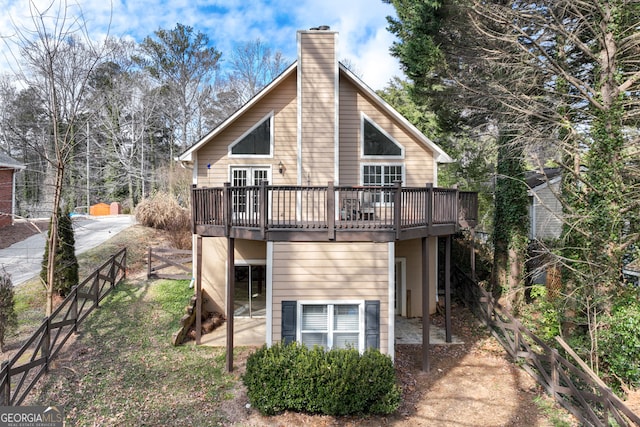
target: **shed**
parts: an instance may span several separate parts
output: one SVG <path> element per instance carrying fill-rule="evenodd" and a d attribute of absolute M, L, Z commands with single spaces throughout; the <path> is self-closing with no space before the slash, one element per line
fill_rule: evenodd
<path fill-rule="evenodd" d="M 109 204 L 103 203 L 97 203 L 99 204 L 92 205 L 90 208 L 89 214 L 92 216 L 103 216 L 110 215 L 111 213 L 111 209 Z"/>

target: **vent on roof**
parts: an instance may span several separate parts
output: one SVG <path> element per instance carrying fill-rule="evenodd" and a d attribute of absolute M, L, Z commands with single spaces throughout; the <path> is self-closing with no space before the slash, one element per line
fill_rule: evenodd
<path fill-rule="evenodd" d="M 314 27 L 310 28 L 310 30 L 315 31 L 325 31 L 330 30 L 330 26 L 326 25 L 321 25 L 323 26 Z"/>

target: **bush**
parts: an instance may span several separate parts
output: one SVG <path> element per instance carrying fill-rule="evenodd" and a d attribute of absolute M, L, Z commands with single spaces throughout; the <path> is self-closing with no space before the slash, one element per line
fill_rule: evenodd
<path fill-rule="evenodd" d="M 176 199 L 167 193 L 159 192 L 144 200 L 136 207 L 135 212 L 136 220 L 142 225 L 153 228 L 163 230 L 170 231 L 169 236 L 171 242 L 173 246 L 179 249 L 191 249 L 191 219 L 189 210 L 181 207 Z"/>
<path fill-rule="evenodd" d="M 3 266 L 0 272 L 0 351 L 4 351 L 4 346 L 5 342 L 4 340 L 7 329 L 10 327 L 16 326 L 17 322 L 17 317 L 15 311 L 14 290 L 10 275 L 6 271 Z"/>
<path fill-rule="evenodd" d="M 600 356 L 610 375 L 618 381 L 633 388 L 640 387 L 640 303 L 636 295 L 630 295 L 617 302 L 612 311 L 612 315 L 604 321 L 605 326 L 602 331 L 599 346 Z"/>
<path fill-rule="evenodd" d="M 311 350 L 295 342 L 287 345 L 280 343 L 268 348 L 264 346 L 249 356 L 243 379 L 251 405 L 267 416 L 287 410 L 332 415 L 363 414 L 388 414 L 394 412 L 400 404 L 400 390 L 396 384 L 395 371 L 391 359 L 376 350 L 369 349 L 362 354 L 353 349 L 337 349 L 326 351 L 318 346 Z"/>

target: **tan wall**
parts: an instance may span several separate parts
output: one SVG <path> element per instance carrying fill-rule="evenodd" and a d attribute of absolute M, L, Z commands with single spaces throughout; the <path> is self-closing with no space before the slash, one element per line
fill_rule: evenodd
<path fill-rule="evenodd" d="M 422 187 L 428 182 L 433 182 L 434 170 L 433 153 L 420 142 L 405 132 L 396 119 L 373 104 L 364 92 L 359 91 L 347 78 L 341 77 L 340 82 L 340 121 L 339 126 L 340 134 L 340 185 L 361 185 L 360 171 L 362 163 L 404 164 L 406 181 L 402 185 L 412 187 L 417 186 Z M 405 159 L 361 159 L 361 111 L 365 114 L 405 148 Z"/>
<path fill-rule="evenodd" d="M 203 238 L 203 256 L 202 279 L 202 287 L 206 300 L 204 308 L 209 311 L 216 311 L 224 313 L 226 305 L 226 282 L 227 238 L 211 237 L 209 238 Z M 252 241 L 236 239 L 234 255 L 236 264 L 248 260 L 266 260 L 266 243 L 259 241 Z"/>
<path fill-rule="evenodd" d="M 407 315 L 413 317 L 422 317 L 422 252 L 421 239 L 414 239 L 412 240 L 397 242 L 395 248 L 395 258 L 406 258 L 406 282 L 407 296 L 411 298 L 407 308 Z M 437 243 L 437 237 L 427 239 L 429 254 L 429 268 L 430 300 L 429 305 L 431 314 L 435 313 L 436 309 L 437 271 L 436 265 Z"/>
<path fill-rule="evenodd" d="M 536 228 L 534 237 L 539 239 L 556 238 L 560 236 L 562 229 L 562 221 L 560 217 L 562 210 L 562 206 L 556 195 L 560 190 L 559 188 L 560 184 L 559 182 L 536 191 L 537 196 L 534 196 L 533 201 L 535 208 L 535 214 L 534 223 Z"/>
<path fill-rule="evenodd" d="M 302 31 L 298 33 L 300 48 L 300 56 L 298 64 L 298 75 L 300 79 L 301 99 L 302 185 L 326 185 L 328 181 L 333 181 L 335 173 L 335 152 L 336 108 L 337 61 L 335 49 L 337 33 L 329 31 Z"/>
<path fill-rule="evenodd" d="M 388 293 L 388 272 L 388 243 L 338 243 L 274 242 L 273 247 L 272 291 L 273 307 L 273 323 L 272 338 L 274 343 L 281 340 L 281 301 L 289 300 L 380 300 L 380 350 L 386 353 L 388 349 L 388 318 L 386 314 L 389 308 Z"/>
<path fill-rule="evenodd" d="M 277 89 L 267 95 L 248 110 L 231 125 L 215 137 L 215 142 L 204 145 L 197 153 L 197 164 L 198 186 L 219 187 L 230 180 L 229 165 L 248 165 L 271 166 L 272 172 L 272 185 L 295 185 L 297 181 L 297 132 L 296 127 L 297 113 L 296 96 L 297 86 L 295 73 L 280 83 Z M 274 114 L 274 154 L 272 158 L 228 158 L 228 146 L 261 120 L 272 110 Z M 281 160 L 286 170 L 282 176 L 278 171 L 278 165 Z"/>

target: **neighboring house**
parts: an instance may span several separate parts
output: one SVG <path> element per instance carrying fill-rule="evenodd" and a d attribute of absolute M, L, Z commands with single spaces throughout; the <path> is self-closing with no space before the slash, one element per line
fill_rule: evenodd
<path fill-rule="evenodd" d="M 450 157 L 336 60 L 337 33 L 322 27 L 297 33 L 299 59 L 244 106 L 179 157 L 180 162 L 193 168 L 192 204 L 196 295 L 201 287 L 206 310 L 227 313 L 228 331 L 233 331 L 233 317 L 243 316 L 264 319 L 268 346 L 282 340 L 334 347 L 376 348 L 394 357 L 394 316 L 427 316 L 436 310 L 437 258 L 437 236 L 450 236 L 459 230 L 459 214 L 472 226 L 477 215 L 477 194 L 436 188 L 438 162 L 452 162 Z"/>
<path fill-rule="evenodd" d="M 2 227 L 13 224 L 14 220 L 16 207 L 15 198 L 15 193 L 16 173 L 21 170 L 25 169 L 25 166 L 8 156 L 0 152 L 0 227 Z"/>
<path fill-rule="evenodd" d="M 536 171 L 528 172 L 525 178 L 526 183 L 528 187 L 529 200 L 530 240 L 541 240 L 556 239 L 560 237 L 562 230 L 562 206 L 558 198 L 560 192 L 561 174 L 561 168 L 545 168 L 542 172 Z"/>

